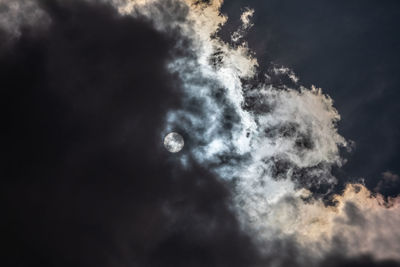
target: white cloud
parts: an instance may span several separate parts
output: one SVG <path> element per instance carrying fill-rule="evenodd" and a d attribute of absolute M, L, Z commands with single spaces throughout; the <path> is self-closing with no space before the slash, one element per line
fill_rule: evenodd
<path fill-rule="evenodd" d="M 234 194 L 235 208 L 244 228 L 255 234 L 261 245 L 267 240 L 290 237 L 297 241 L 304 251 L 310 251 L 314 255 L 322 255 L 331 251 L 339 242 L 347 254 L 354 255 L 369 253 L 379 258 L 400 258 L 400 238 L 395 228 L 400 222 L 400 202 L 397 198 L 385 203 L 381 195 L 373 196 L 363 185 L 349 185 L 343 193 L 335 197 L 337 205 L 328 207 L 320 199 L 314 199 L 307 189 L 309 185 L 322 184 L 333 185 L 337 182 L 330 172 L 333 165 L 341 165 L 343 161 L 339 154 L 339 147 L 347 147 L 347 142 L 337 131 L 336 124 L 340 117 L 331 98 L 315 87 L 309 88 L 291 89 L 288 84 L 284 89 L 262 84 L 250 89 L 244 88 L 241 78 L 251 78 L 256 74 L 258 64 L 245 42 L 233 47 L 214 36 L 228 18 L 220 13 L 221 1 L 213 1 L 209 4 L 194 4 L 195 1 L 174 1 L 187 8 L 187 18 L 177 21 L 163 21 L 161 12 L 169 12 L 167 6 L 156 0 L 127 1 L 118 6 L 121 13 L 134 15 L 138 12 L 154 20 L 160 30 L 178 29 L 187 38 L 192 41 L 191 51 L 195 53 L 195 58 L 178 58 L 170 63 L 170 70 L 179 74 L 184 87 L 186 105 L 183 110 L 171 111 L 166 122 L 166 132 L 179 125 L 196 141 L 190 152 L 200 163 L 206 164 L 224 179 L 238 179 Z M 250 19 L 254 11 L 247 8 L 241 18 L 243 26 L 231 39 L 236 42 L 243 37 L 243 33 L 252 25 Z M 271 72 L 275 75 L 287 75 L 295 84 L 299 80 L 291 69 L 276 66 Z M 296 171 L 303 170 L 302 181 L 297 181 Z M 218 58 L 216 65 L 211 63 L 217 52 Z M 261 250 L 268 253 L 268 246 L 260 246 Z M 244 109 L 247 99 L 252 99 L 250 104 Z M 194 112 L 192 102 L 198 105 Z"/>

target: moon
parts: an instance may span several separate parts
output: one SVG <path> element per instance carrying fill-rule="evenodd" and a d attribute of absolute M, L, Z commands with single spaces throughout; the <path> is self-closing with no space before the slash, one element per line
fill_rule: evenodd
<path fill-rule="evenodd" d="M 167 150 L 172 153 L 176 153 L 180 151 L 181 151 L 184 146 L 184 140 L 182 136 L 178 133 L 174 132 L 170 132 L 172 133 L 167 134 L 164 139 L 164 145 Z"/>

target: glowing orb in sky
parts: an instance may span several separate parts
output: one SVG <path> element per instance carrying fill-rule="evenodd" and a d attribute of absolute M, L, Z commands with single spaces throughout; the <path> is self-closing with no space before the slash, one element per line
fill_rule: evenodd
<path fill-rule="evenodd" d="M 164 145 L 167 150 L 172 153 L 176 153 L 180 151 L 181 151 L 184 146 L 184 140 L 182 136 L 178 133 L 174 132 L 170 132 L 172 133 L 167 134 L 164 139 Z"/>

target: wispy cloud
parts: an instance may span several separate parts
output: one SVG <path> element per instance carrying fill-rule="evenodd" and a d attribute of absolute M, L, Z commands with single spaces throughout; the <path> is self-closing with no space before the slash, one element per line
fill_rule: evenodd
<path fill-rule="evenodd" d="M 185 104 L 182 110 L 171 110 L 166 119 L 165 132 L 179 128 L 194 140 L 188 153 L 200 163 L 208 166 L 224 180 L 235 180 L 234 197 L 234 208 L 245 229 L 253 233 L 260 243 L 260 249 L 267 254 L 271 252 L 265 244 L 269 240 L 291 238 L 303 251 L 307 251 L 317 259 L 342 247 L 344 254 L 351 256 L 370 254 L 378 258 L 400 258 L 400 236 L 394 229 L 400 222 L 400 199 L 394 198 L 386 202 L 382 196 L 371 194 L 363 184 L 348 185 L 343 193 L 334 197 L 334 205 L 327 205 L 320 199 L 314 197 L 310 189 L 324 185 L 332 187 L 336 184 L 336 179 L 331 173 L 332 166 L 341 166 L 344 162 L 339 153 L 340 147 L 347 147 L 347 141 L 337 132 L 336 123 L 341 119 L 330 98 L 317 88 L 291 88 L 290 84 L 277 87 L 267 79 L 249 87 L 245 82 L 256 77 L 258 62 L 243 40 L 244 33 L 252 24 L 251 20 L 254 10 L 246 8 L 241 17 L 242 27 L 231 36 L 234 42 L 241 40 L 241 44 L 233 46 L 221 40 L 216 33 L 228 18 L 220 13 L 221 1 L 209 1 L 205 4 L 198 1 L 174 1 L 187 9 L 187 16 L 182 20 L 169 21 L 167 28 L 164 21 L 149 15 L 161 13 L 169 8 L 165 3 L 154 1 L 130 1 L 118 7 L 124 14 L 141 14 L 153 19 L 160 30 L 176 29 L 191 42 L 188 48 L 194 57 L 180 57 L 170 62 L 170 70 L 178 74 L 183 83 Z M 278 67 L 270 71 L 267 76 L 286 75 L 296 84 L 299 80 L 289 68 Z M 384 173 L 384 181 L 392 182 L 399 177 L 390 173 Z"/>

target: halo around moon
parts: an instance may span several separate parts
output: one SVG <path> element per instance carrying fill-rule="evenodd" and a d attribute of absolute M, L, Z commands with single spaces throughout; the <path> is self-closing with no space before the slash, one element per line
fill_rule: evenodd
<path fill-rule="evenodd" d="M 164 139 L 164 145 L 167 150 L 172 153 L 176 153 L 180 151 L 181 151 L 184 146 L 184 140 L 182 136 L 178 133 L 174 132 L 170 132 L 172 133 L 167 134 Z"/>

